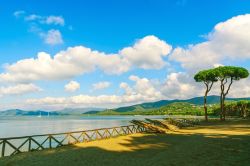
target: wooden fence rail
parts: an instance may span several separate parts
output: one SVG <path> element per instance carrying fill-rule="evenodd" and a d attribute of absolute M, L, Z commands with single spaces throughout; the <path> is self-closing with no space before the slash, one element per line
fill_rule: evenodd
<path fill-rule="evenodd" d="M 50 134 L 36 135 L 28 136 L 14 137 L 4 138 L 0 138 L 0 150 L 1 152 L 0 157 L 9 156 L 17 154 L 23 152 L 35 151 L 50 148 L 56 148 L 61 146 L 79 143 L 87 142 L 96 140 L 105 139 L 122 135 L 126 135 L 146 131 L 144 127 L 136 125 L 131 125 L 127 126 L 124 126 L 108 128 L 95 129 L 93 130 L 78 131 L 62 133 Z"/>

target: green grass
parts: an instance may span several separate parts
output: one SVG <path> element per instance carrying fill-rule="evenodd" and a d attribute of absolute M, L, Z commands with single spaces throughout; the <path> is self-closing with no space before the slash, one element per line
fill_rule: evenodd
<path fill-rule="evenodd" d="M 0 165 L 14 165 L 27 166 L 31 165 L 38 166 L 43 165 L 50 166 L 54 166 L 58 165 L 63 166 L 73 165 L 98 166 L 106 165 L 115 166 L 158 166 L 173 165 L 194 166 L 199 165 L 210 166 L 214 165 L 227 166 L 233 165 L 242 166 L 248 166 L 250 162 L 250 120 L 243 120 L 241 121 L 236 121 L 216 122 L 204 123 L 200 126 L 186 129 L 176 133 L 164 134 L 138 134 L 99 141 L 92 142 L 85 144 L 81 144 L 77 146 L 67 146 L 55 149 L 21 154 L 11 157 L 7 157 L 0 159 Z"/>

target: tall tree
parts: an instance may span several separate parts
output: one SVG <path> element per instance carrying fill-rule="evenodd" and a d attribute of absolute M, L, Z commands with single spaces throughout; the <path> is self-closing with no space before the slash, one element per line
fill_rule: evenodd
<path fill-rule="evenodd" d="M 225 99 L 227 94 L 228 94 L 233 82 L 241 79 L 246 78 L 249 76 L 249 73 L 247 69 L 241 67 L 229 66 L 221 66 L 214 69 L 213 69 L 216 75 L 216 79 L 220 81 L 220 91 L 221 89 L 220 98 L 220 105 L 221 109 L 220 116 L 221 121 L 225 120 L 225 116 L 226 114 L 224 106 L 225 106 Z"/>
<path fill-rule="evenodd" d="M 194 77 L 195 81 L 198 82 L 202 82 L 204 83 L 206 88 L 204 96 L 204 106 L 205 120 L 208 121 L 207 104 L 207 96 L 212 87 L 214 83 L 215 82 L 217 81 L 216 74 L 213 69 L 208 69 L 210 70 L 203 70 L 197 73 Z"/>

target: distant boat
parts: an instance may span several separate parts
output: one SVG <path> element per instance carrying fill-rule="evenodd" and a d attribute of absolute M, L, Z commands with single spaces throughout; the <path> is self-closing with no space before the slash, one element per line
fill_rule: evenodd
<path fill-rule="evenodd" d="M 40 115 L 36 116 L 40 118 L 42 117 L 41 112 L 40 110 Z"/>

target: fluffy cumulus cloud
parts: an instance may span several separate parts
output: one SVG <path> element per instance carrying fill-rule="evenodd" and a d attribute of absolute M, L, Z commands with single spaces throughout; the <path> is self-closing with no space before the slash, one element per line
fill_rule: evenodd
<path fill-rule="evenodd" d="M 44 39 L 44 43 L 51 45 L 55 45 L 62 44 L 63 42 L 63 40 L 61 32 L 58 30 L 52 29 L 50 30 L 46 33 L 40 33 L 40 36 Z"/>
<path fill-rule="evenodd" d="M 250 77 L 246 78 L 248 79 L 243 79 L 239 81 L 235 81 L 233 85 L 232 86 L 231 91 L 230 89 L 229 96 L 232 97 L 249 97 L 250 95 Z M 219 87 L 218 88 L 219 90 Z"/>
<path fill-rule="evenodd" d="M 69 97 L 63 97 L 65 98 L 57 97 L 59 98 L 53 97 L 49 97 L 38 99 L 29 99 L 25 102 L 33 107 L 41 108 L 42 107 L 44 108 L 45 106 L 51 109 L 51 108 L 55 109 L 65 107 L 87 107 L 95 105 L 95 106 L 104 107 L 115 107 L 123 105 L 127 105 L 134 104 L 147 101 L 154 101 L 159 100 L 163 98 L 163 96 L 160 91 L 157 90 L 154 86 L 153 82 L 146 78 L 141 78 L 137 76 L 131 76 L 128 78 L 134 82 L 133 86 L 129 86 L 128 84 L 124 83 L 120 83 L 120 88 L 124 89 L 125 92 L 121 95 L 102 95 L 96 96 L 84 95 L 80 95 Z"/>
<path fill-rule="evenodd" d="M 43 90 L 41 88 L 33 84 L 16 84 L 18 85 L 4 87 L 0 87 L 0 96 L 13 95 L 21 95 L 23 94 L 36 92 Z"/>
<path fill-rule="evenodd" d="M 237 60 L 241 59 L 242 60 L 250 60 L 250 35 L 249 31 L 250 27 L 250 14 L 245 14 L 247 15 L 242 15 L 234 17 L 224 22 L 219 23 L 215 26 L 213 31 L 207 35 L 207 41 L 193 45 L 188 46 L 188 48 L 183 48 L 179 47 L 173 50 L 173 52 L 170 57 L 170 59 L 180 62 L 181 66 L 188 70 L 195 70 L 212 67 L 216 64 L 219 64 L 225 62 Z"/>
<path fill-rule="evenodd" d="M 146 78 L 141 78 L 137 76 L 133 75 L 132 74 L 129 78 L 130 80 L 135 82 L 135 84 L 133 88 L 134 94 L 139 95 L 145 96 L 145 99 L 148 101 L 152 100 L 152 101 L 156 100 L 160 98 L 162 98 L 162 96 L 161 92 L 157 90 L 153 83 L 153 82 Z"/>
<path fill-rule="evenodd" d="M 158 86 L 165 99 L 185 99 L 199 96 L 203 96 L 205 92 L 205 86 L 203 83 L 199 82 L 195 82 L 193 78 L 193 74 L 191 74 L 184 72 L 179 72 L 177 73 L 171 73 L 167 76 L 166 80 L 159 85 Z M 250 78 L 246 78 L 248 79 L 243 79 L 238 81 L 234 81 L 228 95 L 228 97 L 249 97 L 250 93 L 250 85 L 249 87 L 250 82 Z M 209 93 L 209 95 L 220 95 L 220 82 L 215 82 L 212 89 Z"/>
<path fill-rule="evenodd" d="M 201 83 L 197 83 L 192 79 L 190 79 L 191 75 L 183 72 L 169 74 L 164 81 L 160 82 L 146 78 L 142 78 L 134 75 L 132 75 L 128 78 L 133 82 L 132 86 L 125 82 L 120 83 L 120 88 L 124 91 L 122 95 L 100 95 L 96 96 L 88 95 L 80 95 L 68 97 L 48 97 L 37 99 L 28 99 L 25 103 L 31 106 L 29 107 L 35 108 L 58 109 L 69 107 L 90 107 L 94 105 L 100 107 L 110 108 L 135 104 L 145 102 L 157 101 L 163 99 L 185 99 L 198 96 L 202 96 L 204 92 L 204 85 Z M 250 91 L 249 86 L 245 86 L 250 82 L 250 78 L 239 81 L 235 81 L 230 92 L 228 96 L 231 97 L 239 97 L 249 97 Z M 216 83 L 213 89 L 210 93 L 210 95 L 219 95 L 219 83 Z"/>
<path fill-rule="evenodd" d="M 69 83 L 64 86 L 65 91 L 70 92 L 74 92 L 80 89 L 80 84 L 78 82 L 74 81 L 70 81 Z"/>
<path fill-rule="evenodd" d="M 194 45 L 190 45 L 186 48 L 178 47 L 174 49 L 169 57 L 170 60 L 179 62 L 181 66 L 185 69 L 185 72 L 179 73 L 173 73 L 168 76 L 166 82 L 165 86 L 163 88 L 163 92 L 167 97 L 174 98 L 186 98 L 201 95 L 203 95 L 204 88 L 201 83 L 195 83 L 193 79 L 194 73 L 202 69 L 215 67 L 222 66 L 226 64 L 231 64 L 232 66 L 235 62 L 243 60 L 248 61 L 250 58 L 250 35 L 249 31 L 250 27 L 250 14 L 247 14 L 234 17 L 230 19 L 220 23 L 215 26 L 213 31 L 207 35 L 207 40 L 203 42 Z M 244 79 L 240 81 L 236 81 L 233 85 L 233 87 L 228 96 L 233 97 L 249 97 L 249 89 L 250 79 Z M 210 94 L 219 95 L 219 85 L 217 82 L 214 87 Z"/>
<path fill-rule="evenodd" d="M 107 81 L 102 81 L 104 82 L 99 82 L 92 85 L 93 89 L 94 90 L 98 90 L 108 88 L 111 84 L 111 83 Z"/>
<path fill-rule="evenodd" d="M 116 53 L 108 54 L 82 46 L 71 47 L 65 50 L 59 52 L 53 56 L 43 52 L 38 53 L 37 57 L 28 59 L 24 59 L 5 66 L 4 72 L 0 73 L 0 81 L 6 82 L 23 83 L 30 83 L 40 80 L 61 80 L 70 79 L 83 74 L 92 72 L 98 69 L 107 74 L 122 74 L 134 68 L 147 69 L 161 69 L 169 63 L 174 61 L 179 62 L 183 69 L 180 73 L 179 68 L 174 70 L 166 76 L 165 80 L 152 80 L 133 75 L 128 78 L 132 84 L 125 82 L 120 83 L 120 89 L 122 89 L 123 94 L 104 95 L 94 96 L 85 94 L 68 97 L 51 97 L 28 99 L 25 104 L 35 108 L 41 108 L 46 107 L 54 109 L 65 107 L 87 107 L 95 105 L 101 107 L 114 107 L 158 100 L 163 99 L 184 99 L 196 96 L 202 96 L 204 92 L 204 85 L 201 83 L 196 83 L 193 78 L 194 73 L 201 69 L 214 67 L 231 64 L 232 65 L 237 64 L 242 60 L 246 61 L 250 59 L 250 14 L 247 14 L 234 17 L 218 24 L 214 28 L 212 32 L 207 35 L 205 41 L 185 47 L 178 47 L 171 50 L 173 48 L 164 41 L 154 36 L 147 36 L 138 40 L 131 46 L 123 48 Z M 250 91 L 250 78 L 237 81 L 235 81 L 229 94 L 228 97 L 249 97 Z M 100 89 L 108 87 L 110 84 L 102 82 L 93 85 L 93 89 Z M 219 83 L 216 83 L 210 95 L 219 95 Z M 9 94 L 5 88 L 0 90 L 0 94 Z"/>
<path fill-rule="evenodd" d="M 166 80 L 162 83 L 161 88 L 161 90 L 164 95 L 167 99 L 184 99 L 196 96 L 200 96 L 202 95 L 201 92 L 202 87 L 197 83 L 195 83 L 191 75 L 181 72 L 177 72 L 179 73 L 172 73 L 167 76 Z"/>
<path fill-rule="evenodd" d="M 163 40 L 159 40 L 157 37 L 153 36 L 147 36 L 142 39 L 136 42 L 134 46 L 125 48 L 120 51 L 120 54 L 124 56 L 127 60 L 136 66 L 137 66 L 144 69 L 159 69 L 163 67 L 166 63 L 163 59 L 163 57 L 169 54 L 172 48 L 171 46 L 164 41 Z"/>
<path fill-rule="evenodd" d="M 142 68 L 159 69 L 159 67 L 163 67 L 165 63 L 163 61 L 162 56 L 166 56 L 170 52 L 171 48 L 170 46 L 156 37 L 152 36 L 147 36 L 142 39 L 137 41 L 134 46 L 123 49 L 117 54 L 106 54 L 83 46 L 69 47 L 67 50 L 58 52 L 54 57 L 46 53 L 42 52 L 38 53 L 37 58 L 24 59 L 10 65 L 6 65 L 5 72 L 0 74 L 0 81 L 19 82 L 29 82 L 39 80 L 58 80 L 69 79 L 82 74 L 91 72 L 98 68 L 102 70 L 108 74 L 120 74 L 126 72 L 132 68 Z M 129 50 L 133 52 L 133 57 L 129 56 L 125 50 Z"/>

